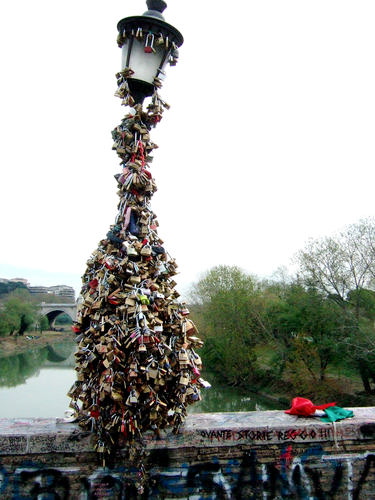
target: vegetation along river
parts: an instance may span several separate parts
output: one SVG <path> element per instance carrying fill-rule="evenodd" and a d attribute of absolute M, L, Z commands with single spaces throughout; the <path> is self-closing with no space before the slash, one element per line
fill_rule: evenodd
<path fill-rule="evenodd" d="M 74 367 L 74 354 L 76 346 L 74 342 L 58 342 L 39 348 L 34 347 L 22 353 L 0 357 L 0 418 L 62 417 L 69 406 L 69 399 L 66 394 L 76 378 Z M 205 372 L 205 378 L 211 382 L 213 388 L 202 391 L 203 400 L 189 407 L 189 413 L 206 412 L 244 411 L 272 409 L 277 408 L 277 404 L 255 394 L 240 392 L 236 389 L 218 383 L 212 374 Z"/>

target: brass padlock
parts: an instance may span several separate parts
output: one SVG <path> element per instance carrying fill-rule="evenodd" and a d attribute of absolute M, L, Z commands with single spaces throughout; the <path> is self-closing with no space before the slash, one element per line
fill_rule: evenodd
<path fill-rule="evenodd" d="M 152 365 L 147 369 L 147 372 L 150 378 L 155 379 L 157 378 L 158 374 L 158 368 L 156 364 Z"/>
<path fill-rule="evenodd" d="M 187 353 L 185 349 L 181 349 L 179 352 L 178 356 L 179 362 L 184 361 L 188 362 L 189 360 Z"/>
<path fill-rule="evenodd" d="M 181 374 L 179 382 L 182 385 L 188 385 L 190 381 L 190 378 L 188 372 L 185 371 Z"/>

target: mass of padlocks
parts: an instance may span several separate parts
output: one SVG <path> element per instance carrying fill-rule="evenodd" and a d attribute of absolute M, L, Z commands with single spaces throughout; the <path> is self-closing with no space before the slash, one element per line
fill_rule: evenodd
<path fill-rule="evenodd" d="M 149 202 L 157 187 L 149 169 L 152 151 L 157 147 L 150 139 L 150 129 L 160 121 L 166 103 L 155 93 L 146 109 L 139 104 L 134 106 L 112 133 L 114 142 L 113 148 L 121 159 L 121 172 L 115 176 L 119 191 L 118 211 L 113 224 L 90 257 L 83 277 L 82 298 L 74 328 L 78 345 L 76 360 L 77 379 L 68 394 L 80 426 L 96 435 L 95 449 L 104 456 L 117 448 L 141 442 L 144 431 L 153 430 L 157 436 L 160 429 L 171 427 L 174 432 L 178 431 L 187 413 L 187 406 L 201 399 L 200 388 L 210 386 L 201 376 L 201 359 L 195 350 L 202 346 L 196 327 L 190 319 L 186 304 L 180 302 L 174 278 L 178 264 L 169 255 L 158 233 L 158 223 Z M 118 87 L 116 95 L 123 99 L 123 104 L 132 104 L 127 81 L 130 70 L 126 69 L 117 75 Z"/>

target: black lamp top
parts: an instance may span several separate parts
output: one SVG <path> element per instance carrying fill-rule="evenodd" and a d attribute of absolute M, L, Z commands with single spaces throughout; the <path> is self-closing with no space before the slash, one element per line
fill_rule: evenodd
<path fill-rule="evenodd" d="M 167 6 L 166 2 L 163 0 L 146 0 L 146 4 L 149 9 L 141 16 L 134 16 L 122 19 L 119 23 L 117 27 L 120 33 L 127 29 L 131 29 L 139 27 L 153 31 L 153 28 L 158 30 L 170 38 L 170 40 L 175 42 L 178 47 L 182 45 L 183 41 L 183 37 L 179 31 L 171 25 L 165 22 L 162 12 L 164 11 Z"/>

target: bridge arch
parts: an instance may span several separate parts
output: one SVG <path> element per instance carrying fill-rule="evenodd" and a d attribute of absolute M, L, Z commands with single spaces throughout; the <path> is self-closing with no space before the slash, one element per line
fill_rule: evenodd
<path fill-rule="evenodd" d="M 46 316 L 48 320 L 50 327 L 54 328 L 55 321 L 58 316 L 62 314 L 66 314 L 75 322 L 77 311 L 77 306 L 75 303 L 61 304 L 57 304 L 41 302 L 40 307 L 40 314 Z"/>

